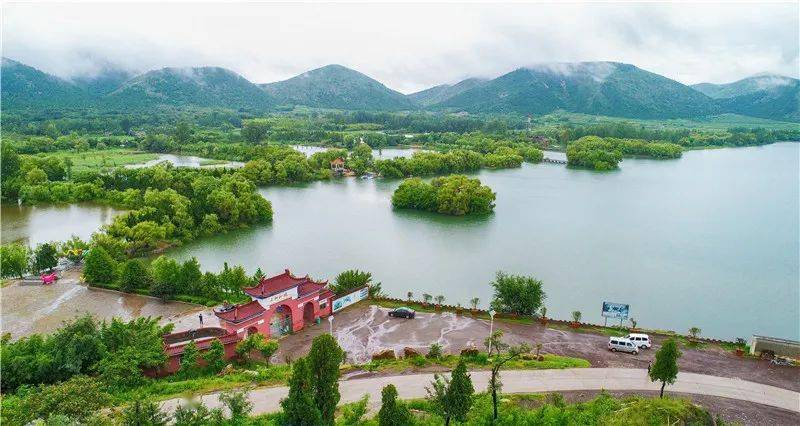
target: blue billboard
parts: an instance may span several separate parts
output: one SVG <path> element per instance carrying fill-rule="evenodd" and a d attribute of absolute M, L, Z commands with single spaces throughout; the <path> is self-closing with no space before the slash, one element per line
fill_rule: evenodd
<path fill-rule="evenodd" d="M 629 305 L 625 304 L 610 302 L 603 302 L 602 307 L 602 311 L 601 315 L 604 317 L 609 318 L 628 319 L 629 315 Z"/>

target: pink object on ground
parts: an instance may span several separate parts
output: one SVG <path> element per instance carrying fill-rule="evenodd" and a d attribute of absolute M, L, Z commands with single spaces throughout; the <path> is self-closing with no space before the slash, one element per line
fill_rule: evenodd
<path fill-rule="evenodd" d="M 43 284 L 48 285 L 46 284 L 51 284 L 57 280 L 58 278 L 56 273 L 52 273 L 47 275 L 43 274 L 42 273 L 41 277 Z"/>

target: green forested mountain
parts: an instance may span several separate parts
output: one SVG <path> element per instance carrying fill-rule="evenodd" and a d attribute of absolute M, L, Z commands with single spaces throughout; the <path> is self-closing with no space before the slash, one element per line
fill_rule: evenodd
<path fill-rule="evenodd" d="M 772 74 L 761 74 L 726 84 L 701 83 L 691 86 L 697 90 L 715 99 L 723 111 L 756 117 L 796 121 L 800 120 L 800 81 L 793 78 Z"/>
<path fill-rule="evenodd" d="M 279 103 L 291 105 L 304 105 L 309 107 L 354 110 L 392 111 L 414 109 L 416 105 L 403 94 L 388 88 L 379 82 L 359 72 L 340 65 L 328 65 L 323 67 L 306 72 L 284 81 L 262 84 L 262 88 L 277 99 Z"/>
<path fill-rule="evenodd" d="M 424 107 L 443 102 L 467 90 L 471 89 L 484 83 L 489 80 L 477 78 L 470 78 L 452 85 L 444 84 L 436 86 L 417 92 L 407 95 L 411 100 Z"/>
<path fill-rule="evenodd" d="M 133 73 L 121 69 L 113 68 L 107 68 L 94 75 L 88 76 L 79 76 L 70 81 L 88 93 L 89 96 L 98 97 L 109 94 L 118 88 L 126 81 L 134 77 Z"/>
<path fill-rule="evenodd" d="M 478 113 L 504 113 L 543 114 L 558 110 L 583 113 L 636 118 L 673 118 L 702 116 L 717 112 L 716 106 L 710 98 L 687 86 L 662 76 L 642 70 L 632 65 L 612 62 L 582 62 L 549 64 L 527 68 L 521 68 L 461 93 L 435 106 Z"/>
<path fill-rule="evenodd" d="M 48 74 L 31 67 L 7 58 L 2 58 L 2 64 L 0 71 L 2 90 L 2 109 L 9 109 L 35 107 L 53 107 L 84 106 L 88 100 L 86 93 L 78 86 L 70 82 Z"/>
<path fill-rule="evenodd" d="M 202 67 L 198 68 L 166 68 L 148 72 L 127 81 L 106 97 L 105 101 L 113 105 L 132 107 L 142 107 L 159 105 L 216 107 L 238 109 L 267 109 L 275 103 L 272 97 L 243 77 L 230 70 L 218 67 Z"/>

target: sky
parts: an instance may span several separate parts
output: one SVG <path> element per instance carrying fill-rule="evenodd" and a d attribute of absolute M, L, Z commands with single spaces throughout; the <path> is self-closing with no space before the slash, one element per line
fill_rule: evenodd
<path fill-rule="evenodd" d="M 798 2 L 757 4 L 693 3 L 440 3 L 436 4 L 344 3 L 14 3 L 2 3 L 2 55 L 65 78 L 98 74 L 103 68 L 116 67 L 138 73 L 167 66 L 176 67 L 213 65 L 229 68 L 256 83 L 278 81 L 333 62 L 356 69 L 401 92 L 408 93 L 443 83 L 454 83 L 468 77 L 492 78 L 521 67 L 553 62 L 612 61 L 629 63 L 687 84 L 703 82 L 725 83 L 766 71 L 798 78 L 800 28 Z"/>

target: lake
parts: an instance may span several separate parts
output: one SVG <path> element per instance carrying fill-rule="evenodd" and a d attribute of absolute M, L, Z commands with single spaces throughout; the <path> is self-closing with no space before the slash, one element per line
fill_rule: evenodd
<path fill-rule="evenodd" d="M 93 203 L 81 203 L 70 205 L 38 205 L 34 206 L 3 203 L 0 207 L 0 238 L 3 244 L 18 241 L 34 246 L 38 243 L 67 240 L 74 234 L 86 241 L 101 225 L 110 223 L 114 216 L 123 211 L 114 208 Z"/>
<path fill-rule="evenodd" d="M 169 163 L 176 167 L 201 168 L 215 168 L 219 167 L 230 168 L 238 168 L 243 167 L 244 163 L 240 162 L 207 159 L 195 156 L 170 154 L 160 154 L 158 158 L 139 164 L 131 164 L 124 167 L 129 168 L 138 168 L 151 167 L 163 163 Z"/>
<path fill-rule="evenodd" d="M 603 323 L 600 313 L 602 301 L 626 303 L 641 327 L 677 330 L 685 333 L 690 326 L 700 327 L 704 336 L 723 338 L 748 337 L 753 333 L 796 339 L 800 336 L 799 243 L 800 245 L 798 143 L 780 143 L 767 146 L 685 152 L 683 159 L 666 161 L 626 159 L 618 171 L 601 173 L 552 164 L 524 165 L 520 169 L 485 171 L 475 174 L 498 194 L 495 213 L 484 218 L 461 218 L 392 209 L 389 198 L 400 181 L 340 179 L 294 187 L 273 187 L 260 190 L 274 204 L 274 224 L 247 229 L 185 245 L 170 252 L 177 259 L 198 258 L 205 269 L 219 270 L 225 262 L 244 265 L 251 273 L 258 267 L 274 275 L 289 267 L 294 273 L 330 279 L 343 269 L 356 268 L 369 271 L 390 295 L 404 298 L 407 291 L 446 296 L 446 303 L 467 305 L 471 297 L 479 297 L 485 307 L 493 294 L 489 285 L 498 270 L 534 276 L 544 281 L 549 316 L 567 319 L 574 310 L 582 311 L 584 321 Z"/>
<path fill-rule="evenodd" d="M 380 150 L 374 149 L 372 151 L 373 158 L 376 160 L 380 160 L 391 159 L 401 157 L 410 157 L 416 152 L 424 151 L 426 150 L 415 148 L 385 148 Z M 318 152 L 323 152 L 331 148 L 317 146 L 299 145 L 291 145 L 292 148 L 308 156 L 310 156 Z"/>

